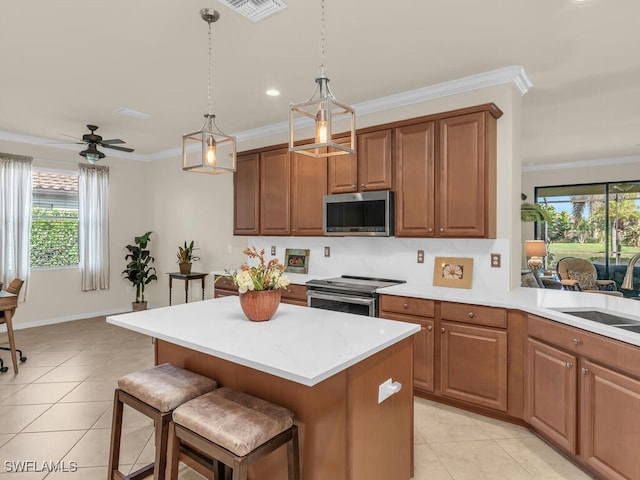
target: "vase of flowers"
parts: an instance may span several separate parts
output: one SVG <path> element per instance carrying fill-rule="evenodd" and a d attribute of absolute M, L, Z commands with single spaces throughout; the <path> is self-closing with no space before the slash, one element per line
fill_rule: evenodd
<path fill-rule="evenodd" d="M 265 250 L 257 251 L 255 247 L 245 249 L 243 253 L 251 259 L 257 259 L 259 264 L 251 266 L 247 265 L 241 267 L 241 271 L 226 272 L 225 276 L 231 280 L 238 288 L 241 308 L 246 316 L 253 321 L 265 321 L 270 319 L 276 311 L 280 303 L 281 289 L 286 288 L 289 283 L 289 278 L 283 273 L 284 267 L 275 257 L 266 263 L 264 258 Z"/>

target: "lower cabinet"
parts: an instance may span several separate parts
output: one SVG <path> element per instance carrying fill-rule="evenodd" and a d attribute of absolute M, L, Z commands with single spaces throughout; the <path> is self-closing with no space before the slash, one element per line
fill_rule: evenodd
<path fill-rule="evenodd" d="M 307 289 L 305 285 L 291 284 L 286 289 L 281 290 L 281 303 L 293 304 L 303 306 L 307 306 L 306 293 Z M 238 288 L 226 277 L 221 275 L 217 275 L 213 278 L 215 279 L 214 288 L 214 298 L 217 298 L 227 296 L 238 296 Z"/>
<path fill-rule="evenodd" d="M 463 324 L 456 322 L 442 321 L 440 329 L 441 334 L 440 349 L 441 395 L 447 397 L 506 412 L 507 408 L 507 332 L 491 328 Z"/>

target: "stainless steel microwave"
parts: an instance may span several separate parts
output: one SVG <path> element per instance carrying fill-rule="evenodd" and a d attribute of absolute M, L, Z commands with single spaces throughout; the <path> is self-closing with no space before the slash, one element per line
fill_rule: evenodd
<path fill-rule="evenodd" d="M 324 196 L 323 211 L 323 223 L 325 236 L 394 236 L 394 191 L 374 191 L 372 192 L 364 192 L 329 195 Z"/>

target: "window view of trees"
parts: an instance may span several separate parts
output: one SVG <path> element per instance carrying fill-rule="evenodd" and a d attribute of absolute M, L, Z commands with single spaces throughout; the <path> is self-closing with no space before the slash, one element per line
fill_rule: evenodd
<path fill-rule="evenodd" d="M 79 261 L 78 236 L 78 183 L 76 174 L 55 173 L 44 170 L 33 169 L 33 198 L 30 255 L 30 264 L 32 268 L 47 267 L 62 267 L 78 265 Z"/>
<path fill-rule="evenodd" d="M 548 254 L 547 265 L 553 268 L 559 259 L 569 256 L 588 259 L 595 265 L 601 278 L 610 278 L 620 285 L 630 258 L 640 251 L 640 182 L 614 183 L 544 187 L 536 188 L 536 201 L 547 214 L 547 222 L 538 222 L 536 228 L 536 237 L 546 241 Z M 636 278 L 634 285 L 640 291 L 640 278 Z"/>

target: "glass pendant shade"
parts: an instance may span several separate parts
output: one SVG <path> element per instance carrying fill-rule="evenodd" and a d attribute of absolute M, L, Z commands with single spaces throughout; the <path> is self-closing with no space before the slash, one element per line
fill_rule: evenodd
<path fill-rule="evenodd" d="M 102 158 L 105 158 L 105 154 L 101 152 L 97 149 L 95 144 L 89 144 L 87 149 L 80 152 L 80 155 L 84 157 L 88 161 L 91 163 L 95 163 Z"/>
<path fill-rule="evenodd" d="M 234 172 L 236 168 L 236 141 L 235 137 L 227 135 L 220 130 L 215 123 L 215 115 L 205 113 L 205 122 L 200 131 L 183 135 L 183 170 L 198 173 L 217 174 Z"/>
<path fill-rule="evenodd" d="M 290 105 L 289 126 L 289 147 L 290 151 L 317 158 L 351 154 L 355 154 L 355 113 L 353 108 L 335 99 L 328 86 L 329 78 L 322 76 L 316 79 L 317 87 L 312 97 L 306 102 Z M 301 134 L 312 124 L 315 128 L 315 134 L 313 143 L 299 144 L 306 138 Z M 341 134 L 337 137 L 334 132 L 335 128 L 345 130 L 349 128 L 349 143 L 344 142 L 345 135 Z"/>

